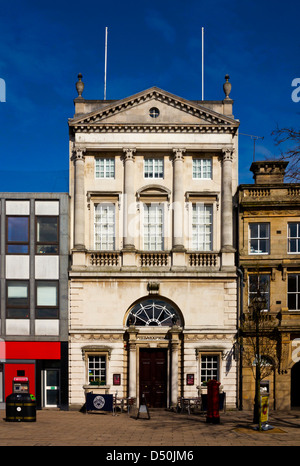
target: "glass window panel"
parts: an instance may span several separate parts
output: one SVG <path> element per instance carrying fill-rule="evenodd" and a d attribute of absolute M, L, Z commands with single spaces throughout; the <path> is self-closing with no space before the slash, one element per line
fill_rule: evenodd
<path fill-rule="evenodd" d="M 288 275 L 288 292 L 296 292 L 297 290 L 297 276 L 295 275 Z"/>
<path fill-rule="evenodd" d="M 27 308 L 8 308 L 7 311 L 7 318 L 14 319 L 28 319 L 29 317 L 29 309 Z"/>
<path fill-rule="evenodd" d="M 154 204 L 148 205 L 144 204 L 144 250 L 163 250 L 163 206 L 158 204 Z"/>
<path fill-rule="evenodd" d="M 115 246 L 115 205 L 111 203 L 112 204 L 97 204 L 95 207 L 95 223 L 94 227 L 95 231 L 95 250 L 114 250 Z"/>
<path fill-rule="evenodd" d="M 9 284 L 8 287 L 8 298 L 27 298 L 28 296 L 28 286 L 29 285 L 20 283 L 21 284 L 16 283 L 14 284 Z"/>
<path fill-rule="evenodd" d="M 268 254 L 269 252 L 270 239 L 269 238 L 269 223 L 254 223 L 249 225 L 249 232 L 250 250 L 250 254 Z"/>
<path fill-rule="evenodd" d="M 43 285 L 38 283 L 37 288 L 37 305 L 40 306 L 57 306 L 57 285 L 55 284 L 47 284 Z"/>
<path fill-rule="evenodd" d="M 145 158 L 144 161 L 144 177 L 147 178 L 163 178 L 164 170 L 164 166 L 163 159 L 161 158 Z"/>
<path fill-rule="evenodd" d="M 58 242 L 58 218 L 56 217 L 37 217 L 37 240 L 38 242 L 42 242 L 49 243 Z"/>
<path fill-rule="evenodd" d="M 207 179 L 211 179 L 212 177 L 212 160 L 210 159 L 202 159 L 198 158 L 200 159 L 193 159 L 193 169 L 192 167 L 193 174 L 193 178 Z"/>
<path fill-rule="evenodd" d="M 296 310 L 297 309 L 296 298 L 296 294 L 289 294 L 288 297 L 288 309 L 292 310 Z"/>
<path fill-rule="evenodd" d="M 298 235 L 298 224 L 296 223 L 290 223 L 289 226 L 289 237 L 297 237 Z"/>
<path fill-rule="evenodd" d="M 29 238 L 29 218 L 27 217 L 7 217 L 7 240 L 10 242 L 28 242 Z"/>
<path fill-rule="evenodd" d="M 258 224 L 250 224 L 249 229 L 250 227 L 250 237 L 253 238 L 257 238 L 258 236 Z"/>
<path fill-rule="evenodd" d="M 52 307 L 54 308 L 37 308 L 36 311 L 36 318 L 39 319 L 58 319 L 59 315 L 58 317 L 59 311 L 58 313 L 58 308 Z"/>
<path fill-rule="evenodd" d="M 115 174 L 115 159 L 113 158 L 96 158 L 95 161 L 95 177 L 98 178 L 114 178 Z"/>

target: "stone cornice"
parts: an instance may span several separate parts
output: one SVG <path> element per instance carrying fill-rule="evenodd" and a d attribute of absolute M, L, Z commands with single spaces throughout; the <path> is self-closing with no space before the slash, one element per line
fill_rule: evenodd
<path fill-rule="evenodd" d="M 163 125 L 131 124 L 108 124 L 80 123 L 78 124 L 71 125 L 74 131 L 78 133 L 218 133 L 235 134 L 237 130 L 237 126 L 226 125 L 194 124 L 189 125 L 185 124 L 173 125 L 167 124 Z"/>

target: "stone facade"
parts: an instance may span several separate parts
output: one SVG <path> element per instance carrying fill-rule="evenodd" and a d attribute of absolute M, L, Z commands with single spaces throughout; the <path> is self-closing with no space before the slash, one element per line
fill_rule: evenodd
<path fill-rule="evenodd" d="M 154 87 L 133 96 L 118 101 L 84 100 L 81 89 L 75 101 L 75 116 L 69 120 L 70 136 L 70 211 L 71 251 L 69 313 L 70 341 L 70 405 L 83 405 L 87 392 L 116 394 L 137 399 L 138 405 L 143 393 L 151 407 L 175 407 L 179 396 L 198 396 L 208 378 L 217 377 L 226 393 L 227 406 L 237 407 L 237 365 L 235 357 L 237 301 L 237 280 L 234 243 L 233 198 L 237 190 L 238 166 L 237 140 L 239 123 L 232 115 L 232 101 L 227 94 L 223 101 L 194 101 L 181 98 Z"/>
<path fill-rule="evenodd" d="M 298 279 L 300 271 L 298 229 L 300 225 L 300 186 L 294 183 L 290 184 L 284 182 L 284 173 L 287 162 L 273 161 L 264 162 L 254 162 L 251 167 L 254 174 L 255 185 L 240 185 L 239 190 L 239 264 L 243 272 L 243 307 L 242 311 L 246 317 L 249 313 L 251 298 L 256 296 L 255 287 L 266 287 L 263 291 L 268 295 L 265 315 L 270 319 L 269 330 L 272 329 L 272 334 L 269 338 L 269 349 L 264 356 L 269 359 L 273 371 L 262 381 L 269 394 L 270 409 L 289 409 L 300 404 L 299 400 L 300 378 L 298 350 L 300 346 L 300 320 L 298 300 Z M 252 370 L 244 359 L 242 371 L 243 375 L 242 391 L 243 395 L 243 407 L 250 410 L 253 405 L 255 386 Z M 247 347 L 247 339 L 242 343 Z"/>

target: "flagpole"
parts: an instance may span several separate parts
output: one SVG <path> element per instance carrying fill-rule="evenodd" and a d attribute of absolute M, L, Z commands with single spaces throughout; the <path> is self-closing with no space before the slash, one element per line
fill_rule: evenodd
<path fill-rule="evenodd" d="M 204 100 L 204 29 L 202 26 L 202 100 Z"/>
<path fill-rule="evenodd" d="M 104 100 L 106 100 L 106 85 L 107 67 L 107 41 L 108 29 L 106 26 L 105 31 L 105 64 L 104 81 Z"/>

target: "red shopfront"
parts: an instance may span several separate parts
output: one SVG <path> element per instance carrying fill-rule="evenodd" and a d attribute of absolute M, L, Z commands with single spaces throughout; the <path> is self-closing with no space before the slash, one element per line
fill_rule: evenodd
<path fill-rule="evenodd" d="M 54 405 L 66 405 L 65 392 L 67 364 L 66 344 L 59 342 L 17 342 L 5 342 L 4 386 L 4 401 L 12 392 L 14 377 L 27 377 L 29 381 L 29 392 L 37 398 L 37 406 L 41 408 L 47 405 L 47 376 L 57 374 L 59 383 L 48 387 L 51 396 L 57 390 L 56 398 L 61 400 Z"/>

